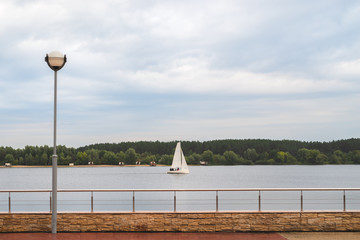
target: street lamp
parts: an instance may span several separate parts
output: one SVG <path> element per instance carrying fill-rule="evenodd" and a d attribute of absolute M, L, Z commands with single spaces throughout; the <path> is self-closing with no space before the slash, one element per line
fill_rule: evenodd
<path fill-rule="evenodd" d="M 65 55 L 57 51 L 54 51 L 46 55 L 45 60 L 50 68 L 54 71 L 54 134 L 53 144 L 52 167 L 52 199 L 51 203 L 52 209 L 52 233 L 57 233 L 57 223 L 57 166 L 56 143 L 56 130 L 57 108 L 57 73 L 65 64 L 67 59 Z"/>

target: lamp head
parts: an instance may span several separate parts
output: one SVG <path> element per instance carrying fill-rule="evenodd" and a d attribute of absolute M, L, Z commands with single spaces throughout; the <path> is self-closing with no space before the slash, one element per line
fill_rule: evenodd
<path fill-rule="evenodd" d="M 58 51 L 54 51 L 46 55 L 45 60 L 50 68 L 55 71 L 57 71 L 61 69 L 65 64 L 67 59 L 65 55 Z"/>

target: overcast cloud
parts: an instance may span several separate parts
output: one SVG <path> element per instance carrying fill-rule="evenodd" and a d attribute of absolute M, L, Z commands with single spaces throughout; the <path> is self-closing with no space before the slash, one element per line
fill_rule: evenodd
<path fill-rule="evenodd" d="M 359 137 L 360 129 L 360 2 L 356 0 L 314 0 L 186 0 L 182 1 L 148 0 L 59 1 L 51 0 L 1 0 L 0 8 L 0 146 L 23 147 L 27 145 L 52 145 L 53 117 L 53 72 L 44 61 L 45 54 L 57 49 L 67 55 L 68 61 L 58 75 L 58 144 L 75 147 L 96 143 L 145 140 L 199 140 L 259 138 L 276 139 L 292 139 L 308 141 L 329 141 L 355 137 Z"/>

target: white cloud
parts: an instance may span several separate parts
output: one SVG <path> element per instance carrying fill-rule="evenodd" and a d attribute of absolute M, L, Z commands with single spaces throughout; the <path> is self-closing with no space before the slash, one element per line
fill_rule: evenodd
<path fill-rule="evenodd" d="M 167 65 L 140 71 L 126 73 L 126 77 L 137 87 L 154 91 L 169 92 L 211 93 L 226 93 L 237 94 L 241 93 L 250 94 L 280 94 L 321 92 L 345 90 L 351 89 L 353 86 L 349 83 L 333 79 L 321 80 L 311 78 L 297 73 L 279 72 L 262 73 L 252 72 L 240 69 L 215 69 L 210 67 L 208 61 L 203 59 L 186 58 L 184 59 L 177 59 Z"/>
<path fill-rule="evenodd" d="M 354 60 L 346 61 L 342 61 L 338 63 L 335 64 L 332 68 L 332 72 L 337 75 L 339 76 L 352 77 L 357 77 L 357 80 L 360 76 L 360 59 L 356 59 Z"/>
<path fill-rule="evenodd" d="M 172 39 L 184 41 L 189 40 L 201 41 L 203 43 L 204 40 L 213 42 L 236 36 L 248 36 L 257 31 L 257 27 L 262 18 L 259 17 L 262 11 L 250 11 L 242 2 L 236 1 L 207 1 L 205 5 L 202 1 L 186 1 L 184 2 L 163 2 L 149 6 L 143 9 L 139 9 L 133 13 L 129 14 L 128 18 L 130 25 L 139 28 L 148 29 L 151 35 L 157 36 L 166 39 Z"/>

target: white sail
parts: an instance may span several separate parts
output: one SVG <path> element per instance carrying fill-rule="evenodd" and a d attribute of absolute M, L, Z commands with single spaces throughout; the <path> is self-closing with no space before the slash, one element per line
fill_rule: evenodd
<path fill-rule="evenodd" d="M 177 144 L 173 158 L 172 167 L 171 165 L 170 171 L 167 172 L 170 173 L 179 174 L 182 173 L 189 173 L 189 170 L 186 162 L 185 157 L 182 151 L 180 142 L 177 143 Z"/>

